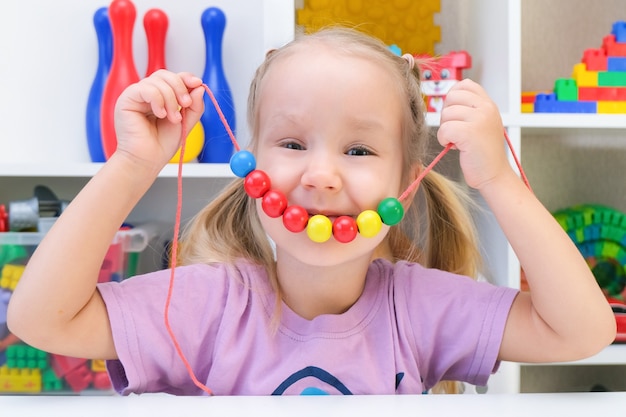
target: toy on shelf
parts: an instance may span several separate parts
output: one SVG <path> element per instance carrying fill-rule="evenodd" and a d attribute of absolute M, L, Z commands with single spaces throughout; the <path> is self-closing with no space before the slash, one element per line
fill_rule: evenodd
<path fill-rule="evenodd" d="M 442 110 L 445 97 L 455 83 L 462 80 L 464 69 L 471 68 L 472 64 L 471 56 L 465 51 L 453 51 L 443 55 L 434 57 L 429 55 L 415 55 L 416 61 L 420 67 L 421 77 L 421 89 L 425 98 L 428 112 L 434 112 L 438 113 Z"/>
<path fill-rule="evenodd" d="M 138 11 L 131 0 L 112 0 L 108 7 L 99 8 L 94 15 L 94 23 L 98 37 L 99 57 L 98 69 L 90 91 L 86 114 L 87 138 L 92 162 L 103 162 L 113 154 L 117 146 L 113 114 L 116 101 L 123 90 L 132 83 L 139 81 L 140 77 L 135 65 L 133 50 L 133 32 Z M 205 32 L 207 42 L 211 42 L 207 47 L 207 66 L 204 79 L 214 89 L 232 126 L 234 126 L 234 106 L 229 87 L 223 82 L 225 75 L 219 73 L 222 64 L 216 61 L 221 58 L 221 35 L 219 25 L 214 19 L 207 24 L 208 20 L 203 16 L 201 23 Z M 165 62 L 165 44 L 169 20 L 165 12 L 157 8 L 151 8 L 144 13 L 143 24 L 146 36 L 148 61 L 145 76 L 149 76 L 154 70 L 167 68 Z M 197 160 L 201 162 L 228 162 L 232 149 L 222 150 L 206 150 L 205 142 L 206 124 L 199 122 L 190 130 L 187 138 L 183 162 L 189 162 Z M 180 156 L 181 148 L 169 162 L 178 163 Z M 223 130 L 221 123 L 214 123 L 210 120 L 211 125 Z M 220 140 L 221 136 L 216 138 L 210 137 L 212 145 Z M 230 147 L 230 142 L 224 133 L 228 143 Z M 217 52 L 209 55 L 209 51 Z M 216 81 L 222 84 L 216 85 Z"/>
<path fill-rule="evenodd" d="M 148 62 L 146 72 L 146 77 L 158 70 L 167 68 L 166 63 L 165 43 L 169 21 L 167 14 L 163 10 L 156 8 L 152 8 L 145 13 L 143 21 L 148 47 Z M 201 123 L 198 121 L 190 131 L 185 141 L 185 148 L 183 158 L 183 162 L 188 162 L 196 160 L 204 144 L 204 130 Z M 181 149 L 179 148 L 175 155 L 171 158 L 170 163 L 178 163 L 180 158 Z"/>
<path fill-rule="evenodd" d="M 601 205 L 583 204 L 556 211 L 553 215 L 574 242 L 591 269 L 596 280 L 613 308 L 616 318 L 618 330 L 615 342 L 626 342 L 626 214 L 613 208 Z"/>
<path fill-rule="evenodd" d="M 105 162 L 106 158 L 103 149 L 100 118 L 102 97 L 104 88 L 110 69 L 113 51 L 111 26 L 109 20 L 107 7 L 101 7 L 94 13 L 93 22 L 97 37 L 98 49 L 98 63 L 97 68 L 88 97 L 86 112 L 86 130 L 88 149 L 92 162 Z"/>
<path fill-rule="evenodd" d="M 28 199 L 9 202 L 9 208 L 6 214 L 9 231 L 16 232 L 36 231 L 43 232 L 47 231 L 56 218 L 62 213 L 69 203 L 69 201 L 58 199 L 56 195 L 46 186 L 39 185 L 35 187 L 33 197 Z"/>
<path fill-rule="evenodd" d="M 434 15 L 440 12 L 440 0 L 403 1 L 369 0 L 304 0 L 302 8 L 296 10 L 296 21 L 307 33 L 314 32 L 320 28 L 332 25 L 340 25 L 354 27 L 370 35 L 377 37 L 388 45 L 396 44 L 403 50 L 413 53 L 434 54 L 435 44 L 440 42 L 441 36 L 440 28 L 435 22 Z"/>
<path fill-rule="evenodd" d="M 117 139 L 114 124 L 114 113 L 115 103 L 124 89 L 133 83 L 138 82 L 140 78 L 136 69 L 133 54 L 133 32 L 136 15 L 136 8 L 131 0 L 113 0 L 108 7 L 108 14 L 112 30 L 113 48 L 111 67 L 103 89 L 101 105 L 101 130 L 103 149 L 106 159 L 110 158 L 117 148 Z"/>
<path fill-rule="evenodd" d="M 201 23 L 205 40 L 205 66 L 202 78 L 203 82 L 211 89 L 228 124 L 234 133 L 236 132 L 236 114 L 232 94 L 223 65 L 222 46 L 226 23 L 226 16 L 222 10 L 216 7 L 209 7 L 202 12 Z M 198 162 L 211 163 L 228 163 L 232 155 L 234 148 L 233 144 L 225 127 L 221 121 L 219 115 L 208 94 L 204 95 L 205 110 L 200 120 L 205 134 L 204 144 L 198 157 Z"/>
<path fill-rule="evenodd" d="M 549 113 L 626 113 L 626 21 L 618 21 L 613 24 L 611 33 L 603 38 L 601 49 L 585 49 L 580 63 L 574 64 L 571 78 L 560 78 L 555 81 L 554 88 L 551 92 L 534 94 L 530 92 L 523 92 L 522 97 L 522 112 Z"/>

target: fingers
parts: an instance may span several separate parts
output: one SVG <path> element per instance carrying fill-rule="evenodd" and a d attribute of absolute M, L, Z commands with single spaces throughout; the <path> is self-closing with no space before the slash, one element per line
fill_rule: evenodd
<path fill-rule="evenodd" d="M 441 114 L 439 138 L 444 146 L 450 141 L 461 141 L 465 138 L 475 136 L 480 133 L 484 135 L 494 130 L 498 130 L 498 134 L 501 134 L 502 127 L 499 111 L 496 105 L 480 85 L 469 79 L 465 79 L 455 84 L 447 94 Z"/>
<path fill-rule="evenodd" d="M 481 108 L 487 103 L 491 101 L 481 86 L 469 79 L 465 79 L 455 84 L 451 89 L 446 96 L 442 111 L 441 120 L 442 123 L 448 120 L 462 120 L 472 113 L 473 109 L 477 109 Z"/>
<path fill-rule="evenodd" d="M 173 123 L 181 122 L 182 118 L 180 111 L 181 108 L 190 108 L 192 112 L 197 114 L 202 112 L 203 107 L 202 92 L 202 80 L 199 78 L 189 73 L 184 73 L 176 74 L 172 72 L 164 70 L 159 70 L 148 77 L 142 80 L 130 89 L 128 93 L 131 99 L 140 105 L 144 103 L 149 105 L 150 112 L 156 117 L 161 119 L 166 118 Z"/>

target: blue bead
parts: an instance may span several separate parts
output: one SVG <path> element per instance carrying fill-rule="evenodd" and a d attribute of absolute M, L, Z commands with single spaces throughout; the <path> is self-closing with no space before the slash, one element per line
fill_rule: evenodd
<path fill-rule="evenodd" d="M 256 168 L 256 161 L 254 156 L 250 151 L 242 150 L 237 152 L 231 157 L 230 162 L 230 167 L 232 171 L 237 177 L 244 178 L 252 171 Z"/>

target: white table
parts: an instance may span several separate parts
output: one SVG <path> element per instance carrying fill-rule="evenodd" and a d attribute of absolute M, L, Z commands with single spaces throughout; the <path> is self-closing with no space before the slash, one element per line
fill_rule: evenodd
<path fill-rule="evenodd" d="M 234 416 L 257 417 L 292 417 L 373 416 L 396 417 L 409 416 L 502 417 L 529 416 L 604 417 L 623 414 L 626 408 L 626 392 L 620 393 L 517 394 L 513 395 L 496 394 L 478 395 L 371 396 L 305 396 L 283 397 L 179 397 L 157 394 L 134 395 L 129 397 L 105 396 L 0 396 L 0 415 L 10 417 L 40 416 L 51 417 L 189 417 Z"/>

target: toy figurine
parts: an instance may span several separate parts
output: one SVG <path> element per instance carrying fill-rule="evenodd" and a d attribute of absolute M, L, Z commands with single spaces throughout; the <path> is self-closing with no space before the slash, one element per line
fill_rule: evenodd
<path fill-rule="evenodd" d="M 445 97 L 452 86 L 462 79 L 462 70 L 471 68 L 471 56 L 465 51 L 454 51 L 444 55 L 435 57 L 422 55 L 415 55 L 421 71 L 421 88 L 425 98 L 428 112 L 440 112 L 443 106 L 443 102 Z"/>

